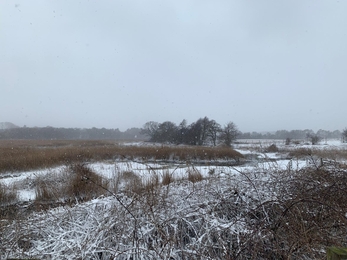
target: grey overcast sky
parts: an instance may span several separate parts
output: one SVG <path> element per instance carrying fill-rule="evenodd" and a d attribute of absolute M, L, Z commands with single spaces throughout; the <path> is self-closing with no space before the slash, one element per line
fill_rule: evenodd
<path fill-rule="evenodd" d="M 126 129 L 132 127 L 140 127 L 147 121 L 171 121 L 178 124 L 184 119 L 191 123 L 201 117 L 207 116 L 222 125 L 232 120 L 242 132 L 305 129 L 341 130 L 347 126 L 347 1 L 297 0 L 286 1 L 272 0 L 112 0 L 96 1 L 59 0 L 54 1 L 0 0 L 0 122 L 8 121 L 20 126 L 89 127 Z"/>

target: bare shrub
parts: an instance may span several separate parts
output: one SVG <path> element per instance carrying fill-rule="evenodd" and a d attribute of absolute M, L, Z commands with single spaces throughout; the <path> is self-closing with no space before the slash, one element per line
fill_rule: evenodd
<path fill-rule="evenodd" d="M 307 168 L 293 172 L 276 185 L 281 189 L 277 200 L 273 201 L 268 201 L 258 205 L 251 215 L 257 216 L 257 230 L 261 230 L 262 237 L 252 241 L 258 244 L 254 250 L 260 251 L 256 253 L 266 258 L 286 259 L 291 258 L 321 259 L 325 256 L 322 253 L 327 246 L 333 245 L 342 246 L 347 243 L 345 232 L 347 225 L 347 219 L 345 215 L 347 211 L 347 207 L 345 202 L 347 198 L 347 172 L 333 165 L 332 167 L 314 168 Z M 267 217 L 268 223 L 262 221 Z"/>
<path fill-rule="evenodd" d="M 266 152 L 271 152 L 272 153 L 280 151 L 279 150 L 277 146 L 275 145 L 277 144 L 271 144 L 270 146 L 266 148 Z"/>
<path fill-rule="evenodd" d="M 312 143 L 310 144 L 315 145 L 317 144 L 321 141 L 321 137 L 315 134 L 311 134 L 309 132 L 307 135 L 307 139 Z"/>
<path fill-rule="evenodd" d="M 208 170 L 208 174 L 211 176 L 215 174 L 216 170 L 215 168 L 212 168 Z"/>

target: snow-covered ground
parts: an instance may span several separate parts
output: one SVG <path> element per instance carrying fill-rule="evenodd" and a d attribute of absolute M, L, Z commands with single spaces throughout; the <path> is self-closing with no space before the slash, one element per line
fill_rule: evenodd
<path fill-rule="evenodd" d="M 176 181 L 155 191 L 151 194 L 138 197 L 129 197 L 121 191 L 113 196 L 99 198 L 70 207 L 58 207 L 45 212 L 31 214 L 26 221 L 13 221 L 1 234 L 7 240 L 1 240 L 0 259 L 11 257 L 38 257 L 42 259 L 167 259 L 188 259 L 192 256 L 208 255 L 212 252 L 207 252 L 212 245 L 219 248 L 217 255 L 227 257 L 223 252 L 233 242 L 236 250 L 242 250 L 242 244 L 261 234 L 248 228 L 249 217 L 245 212 L 239 211 L 240 207 L 254 210 L 264 202 L 278 199 L 278 189 L 276 179 L 285 177 L 275 174 L 282 171 L 294 171 L 309 165 L 306 159 L 289 159 L 280 152 L 265 153 L 257 151 L 254 147 L 267 147 L 275 143 L 278 148 L 294 149 L 300 147 L 319 149 L 347 149 L 346 145 L 334 140 L 314 146 L 306 144 L 286 146 L 282 143 L 269 140 L 265 143 L 237 143 L 234 147 L 243 154 L 253 155 L 254 160 L 240 166 L 190 165 L 175 163 L 147 163 L 136 161 L 95 162 L 86 165 L 105 179 L 112 179 L 122 172 L 133 172 L 143 180 L 154 175 L 159 176 L 159 180 L 168 172 Z M 35 199 L 35 179 L 49 176 L 56 177 L 66 172 L 66 166 L 33 171 L 3 174 L 0 183 L 10 186 L 14 185 L 18 189 L 20 200 L 29 202 Z M 187 181 L 188 172 L 193 170 L 199 172 L 205 179 L 196 183 Z M 225 233 L 232 237 L 216 239 L 216 235 L 221 236 Z M 178 248 L 177 244 L 184 245 L 184 248 Z M 266 216 L 263 221 L 267 221 Z"/>
<path fill-rule="evenodd" d="M 226 175 L 235 174 L 239 172 L 251 171 L 257 168 L 266 169 L 271 169 L 275 168 L 284 170 L 290 167 L 300 168 L 307 165 L 307 160 L 297 160 L 293 161 L 283 157 L 283 153 L 277 152 L 266 153 L 254 150 L 254 148 L 266 148 L 274 143 L 279 149 L 284 148 L 288 150 L 300 148 L 325 149 L 347 149 L 347 144 L 343 143 L 339 140 L 330 140 L 324 141 L 317 145 L 312 146 L 303 142 L 298 145 L 284 145 L 284 140 L 258 140 L 239 140 L 234 146 L 235 150 L 245 155 L 252 155 L 259 160 L 243 165 L 234 167 L 209 165 L 190 165 L 170 163 L 171 164 L 155 163 L 144 163 L 132 161 L 98 162 L 87 165 L 98 174 L 107 179 L 113 179 L 118 172 L 131 171 L 135 173 L 143 179 L 148 178 L 155 172 L 160 177 L 167 173 L 176 179 L 181 179 L 187 176 L 187 171 L 193 167 L 205 177 L 210 176 L 212 172 L 217 176 L 222 177 Z M 1 175 L 0 183 L 4 184 L 8 186 L 15 185 L 18 190 L 20 200 L 26 201 L 35 199 L 35 191 L 31 184 L 39 177 L 45 176 L 49 174 L 53 176 L 58 175 L 66 169 L 64 165 L 59 167 L 23 172 L 10 173 Z M 141 142 L 139 143 L 126 143 L 123 145 L 136 145 L 141 146 L 149 144 Z"/>

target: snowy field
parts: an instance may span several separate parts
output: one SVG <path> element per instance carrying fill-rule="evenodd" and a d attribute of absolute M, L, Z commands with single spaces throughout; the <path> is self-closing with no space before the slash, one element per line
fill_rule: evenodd
<path fill-rule="evenodd" d="M 225 166 L 173 163 L 147 163 L 139 161 L 114 161 L 88 163 L 86 166 L 105 180 L 112 181 L 126 171 L 133 173 L 141 179 L 143 183 L 150 183 L 154 175 L 158 183 L 140 193 L 130 192 L 126 179 L 120 179 L 118 190 L 86 202 L 80 202 L 71 207 L 66 205 L 39 212 L 34 212 L 21 219 L 5 222 L 0 226 L 1 238 L 0 259 L 20 257 L 46 259 L 217 259 L 245 259 L 249 257 L 248 241 L 258 237 L 258 242 L 269 235 L 255 229 L 256 221 L 260 225 L 270 224 L 271 219 L 264 207 L 268 202 L 282 200 L 280 192 L 284 189 L 284 184 L 292 178 L 287 173 L 297 172 L 316 163 L 312 161 L 320 158 L 307 157 L 301 158 L 288 158 L 288 151 L 303 148 L 323 150 L 346 150 L 347 146 L 338 140 L 328 140 L 314 146 L 304 142 L 294 145 L 284 145 L 284 141 L 270 140 L 239 140 L 233 147 L 243 155 L 253 155 L 244 164 L 236 166 Z M 27 206 L 35 203 L 35 183 L 37 179 L 53 179 L 66 172 L 67 165 L 48 169 L 2 174 L 0 183 L 17 188 L 20 200 Z M 192 172 L 201 174 L 202 180 L 194 182 L 188 180 Z M 266 148 L 274 143 L 279 152 L 265 152 Z M 160 184 L 168 174 L 173 180 L 167 185 Z M 267 259 L 271 253 L 262 252 L 256 259 Z M 258 217 L 250 216 L 249 212 L 253 212 Z M 297 256 L 294 250 L 291 256 L 298 257 L 300 250 Z M 143 145 L 143 143 L 133 143 L 130 145 Z"/>

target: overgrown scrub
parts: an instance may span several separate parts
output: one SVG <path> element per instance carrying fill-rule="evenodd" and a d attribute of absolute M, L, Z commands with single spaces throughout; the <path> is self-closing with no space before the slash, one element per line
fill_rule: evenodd
<path fill-rule="evenodd" d="M 198 181 L 189 180 L 187 171 L 187 179 L 177 180 L 165 186 L 157 172 L 151 170 L 147 178 L 141 179 L 132 171 L 123 171 L 119 176 L 126 184 L 111 196 L 65 208 L 55 209 L 46 214 L 34 214 L 25 221 L 10 224 L 2 229 L 2 236 L 8 238 L 1 244 L 0 257 L 42 257 L 43 251 L 46 258 L 119 259 L 325 259 L 325 247 L 333 245 L 346 247 L 347 213 L 347 169 L 334 163 L 327 163 L 321 166 L 315 166 L 294 170 L 290 167 L 286 170 L 258 168 L 249 171 L 230 168 L 223 176 L 216 176 L 216 173 Z M 28 237 L 30 246 L 26 251 L 21 250 L 18 242 L 20 237 Z M 88 176 L 90 169 L 78 164 L 77 168 L 71 167 L 72 172 L 82 171 L 80 176 Z"/>
<path fill-rule="evenodd" d="M 275 200 L 262 202 L 251 213 L 253 214 L 255 223 L 257 223 L 260 236 L 254 241 L 256 246 L 254 250 L 258 251 L 257 254 L 269 259 L 287 259 L 291 258 L 300 259 L 325 259 L 324 249 L 328 246 L 334 245 L 339 246 L 346 246 L 347 242 L 346 236 L 347 224 L 347 220 L 346 216 L 347 208 L 346 202 L 347 196 L 347 170 L 338 167 L 335 163 L 320 167 L 311 167 L 292 172 L 284 172 L 277 186 L 276 190 L 277 194 Z"/>

